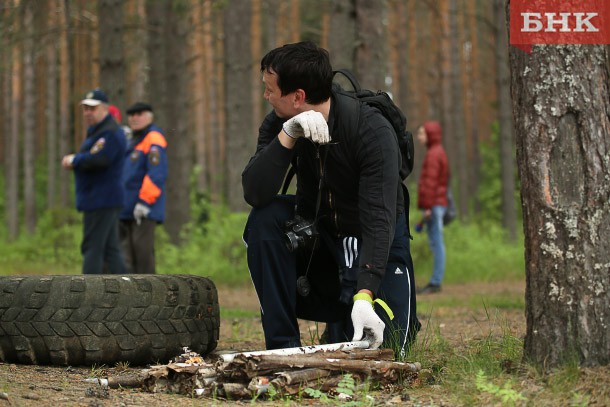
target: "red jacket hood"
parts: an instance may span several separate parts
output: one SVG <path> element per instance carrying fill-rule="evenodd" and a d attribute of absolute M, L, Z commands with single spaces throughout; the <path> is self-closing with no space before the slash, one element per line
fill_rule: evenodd
<path fill-rule="evenodd" d="M 426 132 L 427 138 L 427 146 L 429 147 L 436 144 L 440 144 L 442 139 L 442 130 L 439 122 L 434 121 L 425 122 L 423 126 Z"/>

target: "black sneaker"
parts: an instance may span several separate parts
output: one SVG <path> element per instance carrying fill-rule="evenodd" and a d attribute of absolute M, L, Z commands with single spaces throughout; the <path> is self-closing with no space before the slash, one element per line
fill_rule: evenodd
<path fill-rule="evenodd" d="M 427 286 L 418 290 L 417 291 L 418 294 L 430 294 L 437 293 L 441 291 L 441 286 L 439 285 L 428 284 Z"/>

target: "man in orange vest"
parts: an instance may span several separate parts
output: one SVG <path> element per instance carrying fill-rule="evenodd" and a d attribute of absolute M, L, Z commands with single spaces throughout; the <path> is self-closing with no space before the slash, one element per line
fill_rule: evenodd
<path fill-rule="evenodd" d="M 165 183 L 168 171 L 168 166 L 166 150 L 167 143 L 162 130 L 153 123 L 154 116 L 152 105 L 138 101 L 127 109 L 128 123 L 133 131 L 126 154 L 123 175 L 123 184 L 125 192 L 125 200 L 123 209 L 120 215 L 120 229 L 121 243 L 129 272 L 140 274 L 155 274 L 154 242 L 156 225 L 164 222 L 166 197 L 165 188 Z"/>

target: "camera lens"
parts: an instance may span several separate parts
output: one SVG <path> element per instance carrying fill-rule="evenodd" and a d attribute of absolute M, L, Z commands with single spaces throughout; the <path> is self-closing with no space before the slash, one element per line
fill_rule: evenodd
<path fill-rule="evenodd" d="M 302 240 L 299 236 L 292 232 L 286 232 L 285 236 L 286 238 L 285 243 L 288 250 L 292 252 L 292 251 L 296 250 L 299 246 L 299 240 Z"/>

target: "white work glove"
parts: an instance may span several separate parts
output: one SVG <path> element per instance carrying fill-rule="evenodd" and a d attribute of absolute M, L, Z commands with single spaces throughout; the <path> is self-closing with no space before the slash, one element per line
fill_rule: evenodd
<path fill-rule="evenodd" d="M 136 204 L 133 211 L 134 220 L 135 218 L 137 225 L 140 225 L 143 218 L 146 218 L 150 212 L 150 208 L 147 206 L 141 203 L 136 203 Z"/>
<path fill-rule="evenodd" d="M 327 123 L 322 113 L 311 110 L 299 114 L 286 121 L 283 125 L 284 132 L 291 138 L 296 139 L 303 137 L 309 139 L 315 143 L 322 144 L 326 144 L 330 142 L 330 137 Z"/>
<path fill-rule="evenodd" d="M 351 315 L 354 331 L 354 335 L 352 341 L 361 341 L 365 335 L 365 340 L 369 340 L 371 349 L 377 349 L 382 344 L 385 325 L 384 323 L 374 311 L 372 300 L 362 299 L 355 299 L 352 310 Z M 367 293 L 363 295 L 368 297 Z"/>

